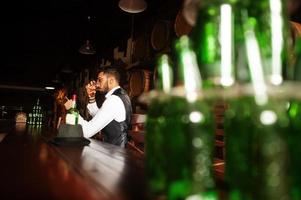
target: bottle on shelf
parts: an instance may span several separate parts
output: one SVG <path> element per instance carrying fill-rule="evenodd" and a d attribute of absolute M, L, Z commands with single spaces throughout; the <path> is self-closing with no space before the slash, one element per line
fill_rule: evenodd
<path fill-rule="evenodd" d="M 42 112 L 43 114 L 42 108 L 40 104 L 40 99 L 38 98 L 36 103 L 33 107 L 32 112 L 28 114 L 28 119 L 29 117 L 28 124 L 35 125 L 42 125 L 43 120 L 43 116 Z"/>
<path fill-rule="evenodd" d="M 28 114 L 28 119 L 27 123 L 31 125 L 33 124 L 33 114 L 31 113 Z"/>

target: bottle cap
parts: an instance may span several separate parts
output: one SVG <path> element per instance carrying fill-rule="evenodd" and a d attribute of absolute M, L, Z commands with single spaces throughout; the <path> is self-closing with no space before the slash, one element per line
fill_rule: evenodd
<path fill-rule="evenodd" d="M 72 95 L 72 100 L 75 101 L 76 101 L 77 97 L 77 95 L 75 94 Z"/>

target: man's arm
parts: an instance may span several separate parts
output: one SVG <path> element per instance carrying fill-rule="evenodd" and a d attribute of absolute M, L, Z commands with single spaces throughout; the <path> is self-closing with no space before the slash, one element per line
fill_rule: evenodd
<path fill-rule="evenodd" d="M 89 113 L 92 117 L 94 117 L 99 109 L 96 102 L 92 103 L 87 104 L 87 108 Z"/>
<path fill-rule="evenodd" d="M 89 83 L 85 86 L 87 94 L 89 98 L 89 104 L 87 106 L 89 114 L 93 117 L 95 116 L 99 108 L 98 107 L 96 103 L 95 95 L 96 91 L 96 82 L 94 81 L 90 81 L 90 83 Z"/>
<path fill-rule="evenodd" d="M 118 109 L 115 109 L 121 104 L 123 105 L 121 100 L 119 97 L 112 95 L 111 97 L 105 100 L 101 108 L 97 110 L 97 111 L 94 117 L 89 121 L 84 120 L 80 115 L 79 118 L 79 124 L 81 124 L 83 129 L 84 137 L 88 137 L 87 138 L 91 137 L 97 133 L 113 120 L 115 119 L 118 114 Z"/>

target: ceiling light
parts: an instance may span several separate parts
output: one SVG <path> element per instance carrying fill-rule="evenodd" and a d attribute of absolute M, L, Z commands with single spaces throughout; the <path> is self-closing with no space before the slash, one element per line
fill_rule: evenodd
<path fill-rule="evenodd" d="M 126 12 L 131 13 L 139 13 L 144 11 L 147 7 L 147 3 L 143 0 L 120 0 L 119 3 L 119 5 L 120 9 L 121 9 Z"/>
<path fill-rule="evenodd" d="M 48 90 L 54 90 L 55 88 L 50 86 L 46 86 L 45 89 Z"/>

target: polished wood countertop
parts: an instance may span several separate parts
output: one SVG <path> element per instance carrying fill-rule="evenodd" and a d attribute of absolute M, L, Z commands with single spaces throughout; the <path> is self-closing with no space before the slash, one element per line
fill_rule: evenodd
<path fill-rule="evenodd" d="M 91 142 L 89 146 L 79 147 L 66 147 L 54 146 L 47 141 L 54 135 L 55 131 L 42 127 L 32 127 L 20 124 L 7 134 L 0 144 L 0 193 L 1 199 L 96 199 L 146 199 L 143 163 L 143 157 L 136 152 L 101 142 L 96 140 L 90 139 Z"/>
<path fill-rule="evenodd" d="M 130 149 L 125 149 L 90 138 L 91 143 L 87 146 L 68 147 L 56 146 L 48 141 L 55 136 L 56 131 L 46 127 L 37 127 L 20 123 L 15 125 L 6 133 L 2 133 L 2 139 L 0 143 L 0 199 L 79 199 L 92 200 L 96 199 L 125 200 L 140 200 L 147 199 L 147 193 L 144 166 L 144 156 L 138 152 Z M 217 178 L 223 176 L 223 161 L 217 160 L 214 165 L 214 167 Z"/>

